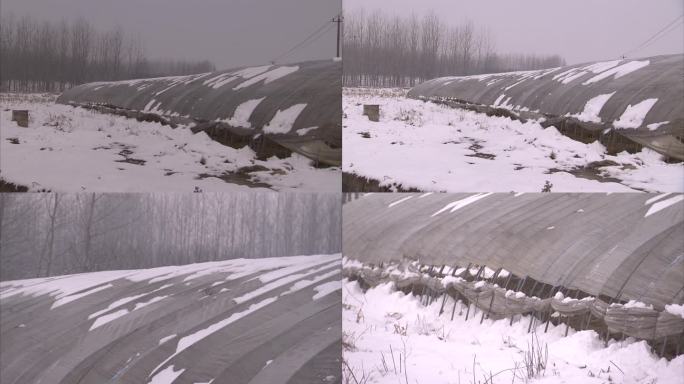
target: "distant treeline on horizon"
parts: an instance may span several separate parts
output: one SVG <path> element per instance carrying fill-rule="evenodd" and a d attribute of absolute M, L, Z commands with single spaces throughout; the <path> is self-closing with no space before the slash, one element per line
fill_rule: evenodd
<path fill-rule="evenodd" d="M 0 193 L 0 281 L 117 269 L 137 269 L 241 258 L 256 258 L 339 253 L 341 249 L 341 208 L 339 196 L 335 194 L 313 193 L 244 193 L 78 193 L 20 194 Z"/>
<path fill-rule="evenodd" d="M 88 21 L 81 19 L 70 21 L 53 22 L 33 19 L 29 16 L 16 17 L 12 14 L 3 15 L 0 24 L 0 87 L 1 91 L 24 92 L 53 92 L 60 91 L 79 84 L 96 81 L 111 81 L 163 76 L 184 75 L 214 71 L 216 66 L 206 60 L 198 61 L 176 60 L 151 60 L 146 57 L 144 44 L 140 37 L 129 36 L 119 27 L 106 31 L 96 30 Z"/>
<path fill-rule="evenodd" d="M 443 76 L 475 75 L 479 74 L 550 68 L 566 65 L 565 60 L 560 55 L 501 54 L 496 52 L 494 40 L 488 29 L 477 29 L 473 23 L 469 21 L 457 26 L 448 25 L 433 13 L 429 13 L 420 18 L 416 14 L 406 17 L 397 16 L 389 17 L 379 11 L 367 14 L 361 9 L 344 15 L 343 60 L 343 85 L 348 86 L 399 87 L 413 86 L 423 81 Z"/>

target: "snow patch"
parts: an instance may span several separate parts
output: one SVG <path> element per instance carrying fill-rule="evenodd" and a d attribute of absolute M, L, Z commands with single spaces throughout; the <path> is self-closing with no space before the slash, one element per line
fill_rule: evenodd
<path fill-rule="evenodd" d="M 237 127 L 252 128 L 251 124 L 249 121 L 249 119 L 255 109 L 266 97 L 261 97 L 263 98 L 249 100 L 242 103 L 237 106 L 235 111 L 230 119 L 218 120 L 233 126 Z"/>
<path fill-rule="evenodd" d="M 649 98 L 651 99 L 646 99 L 634 105 L 629 105 L 625 110 L 619 119 L 613 122 L 613 127 L 624 129 L 637 128 L 641 126 L 645 117 L 658 100 L 657 98 Z"/>
<path fill-rule="evenodd" d="M 575 117 L 580 121 L 600 123 L 601 121 L 599 115 L 601 110 L 605 104 L 616 92 L 611 92 L 613 93 L 599 95 L 592 98 L 588 100 L 585 106 L 583 111 L 577 114 L 569 115 Z"/>
<path fill-rule="evenodd" d="M 475 202 L 488 196 L 493 193 L 478 193 L 478 194 L 470 196 L 466 198 L 459 200 L 453 202 L 448 204 L 444 207 L 430 216 L 433 217 L 447 210 L 451 209 L 450 213 L 456 212 L 455 211 Z"/>
<path fill-rule="evenodd" d="M 669 124 L 669 121 L 662 121 L 664 122 L 652 123 L 647 125 L 647 128 L 652 131 L 657 130 L 660 126 L 664 125 Z"/>
<path fill-rule="evenodd" d="M 342 288 L 341 281 L 337 280 L 335 281 L 331 281 L 314 287 L 314 289 L 317 293 L 313 296 L 313 300 L 317 300 L 330 294 L 341 289 Z"/>
<path fill-rule="evenodd" d="M 660 201 L 653 204 L 647 212 L 644 217 L 647 217 L 667 208 L 675 204 L 684 200 L 684 195 L 678 195 L 673 197 L 666 200 Z"/>
<path fill-rule="evenodd" d="M 156 372 L 161 367 L 177 355 L 194 344 L 240 319 L 276 301 L 277 298 L 271 297 L 251 305 L 245 310 L 241 312 L 237 312 L 232 314 L 227 318 L 211 325 L 206 328 L 202 329 L 180 339 L 177 344 L 176 351 L 169 357 L 156 367 L 152 372 Z M 165 370 L 159 372 L 156 376 L 173 367 L 172 365 Z"/>
<path fill-rule="evenodd" d="M 172 334 L 172 335 L 167 336 L 159 340 L 159 345 L 163 344 L 168 341 L 176 337 L 177 336 L 176 334 Z"/>
<path fill-rule="evenodd" d="M 301 103 L 289 107 L 284 110 L 278 110 L 275 115 L 269 123 L 262 128 L 265 133 L 282 134 L 290 132 L 297 118 L 307 105 L 306 103 Z"/>
<path fill-rule="evenodd" d="M 177 371 L 174 370 L 174 365 L 172 365 L 161 371 L 152 377 L 148 384 L 172 384 L 186 369 L 181 369 Z"/>
<path fill-rule="evenodd" d="M 591 84 L 602 80 L 614 75 L 613 79 L 617 79 L 628 74 L 637 70 L 645 67 L 649 65 L 650 61 L 646 60 L 644 61 L 632 61 L 613 68 L 605 71 L 589 79 L 581 84 L 586 85 Z"/>
<path fill-rule="evenodd" d="M 50 309 L 56 308 L 60 306 L 79 299 L 91 294 L 101 291 L 105 289 L 110 288 L 114 285 L 111 284 L 108 284 L 88 290 L 88 291 L 63 297 L 54 302 Z"/>
<path fill-rule="evenodd" d="M 409 195 L 409 196 L 402 198 L 393 202 L 388 205 L 388 208 L 391 208 L 408 200 L 412 198 L 413 196 L 414 195 Z"/>
<path fill-rule="evenodd" d="M 126 308 L 121 310 L 117 311 L 98 317 L 91 326 L 89 330 L 92 330 L 112 321 L 128 314 L 129 312 Z"/>
<path fill-rule="evenodd" d="M 263 80 L 265 85 L 290 74 L 295 72 L 300 68 L 297 66 L 282 66 L 269 71 L 258 75 L 248 80 L 241 83 L 232 89 L 237 90 L 248 87 L 259 82 Z"/>
<path fill-rule="evenodd" d="M 665 310 L 669 313 L 684 318 L 684 305 L 678 304 L 668 304 L 670 305 L 665 305 Z"/>
<path fill-rule="evenodd" d="M 306 135 L 307 133 L 320 127 L 313 127 L 301 128 L 296 130 L 297 135 L 302 136 Z"/>

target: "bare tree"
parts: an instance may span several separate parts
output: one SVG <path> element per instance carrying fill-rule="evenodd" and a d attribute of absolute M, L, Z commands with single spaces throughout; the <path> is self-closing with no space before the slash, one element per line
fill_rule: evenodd
<path fill-rule="evenodd" d="M 193 61 L 159 60 L 150 63 L 144 56 L 144 45 L 139 37 L 129 38 L 119 26 L 107 32 L 96 31 L 85 19 L 77 19 L 70 23 L 64 20 L 58 23 L 36 21 L 29 16 L 25 16 L 17 20 L 12 13 L 3 14 L 0 20 L 0 89 L 4 91 L 31 92 L 52 92 L 90 81 L 106 81 L 158 76 L 182 75 L 213 71 L 215 67 L 208 61 Z"/>
<path fill-rule="evenodd" d="M 428 13 L 420 19 L 414 14 L 403 18 L 396 16 L 388 19 L 381 11 L 376 11 L 366 16 L 361 8 L 346 14 L 343 38 L 344 46 L 344 66 L 343 83 L 348 86 L 396 87 L 414 86 L 416 81 L 422 81 L 436 77 L 501 72 L 517 70 L 540 69 L 564 65 L 564 60 L 557 55 L 543 56 L 515 54 L 501 55 L 496 53 L 493 38 L 487 29 L 477 29 L 471 20 L 459 25 L 446 25 L 435 13 Z"/>
<path fill-rule="evenodd" d="M 142 268 L 236 258 L 256 258 L 306 254 L 335 253 L 340 251 L 341 211 L 338 196 L 325 194 L 213 193 L 194 194 L 0 194 L 0 276 L 1 280 L 84 272 L 100 270 Z"/>
<path fill-rule="evenodd" d="M 46 204 L 48 220 L 47 224 L 46 233 L 47 234 L 37 269 L 37 276 L 50 276 L 52 273 L 52 269 L 54 254 L 55 232 L 57 228 L 57 218 L 59 207 L 59 205 L 61 194 L 53 194 L 47 195 Z"/>

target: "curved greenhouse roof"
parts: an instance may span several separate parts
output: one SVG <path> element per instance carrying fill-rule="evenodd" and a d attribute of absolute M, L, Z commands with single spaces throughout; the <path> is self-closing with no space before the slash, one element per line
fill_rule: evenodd
<path fill-rule="evenodd" d="M 341 313 L 340 254 L 256 259 L 241 259 L 139 270 L 97 272 L 26 280 L 0 282 L 0 324 L 2 351 L 0 362 L 0 382 L 5 383 L 197 383 L 201 382 L 302 383 L 328 381 L 341 384 Z"/>
<path fill-rule="evenodd" d="M 606 296 L 620 301 L 637 300 L 662 310 L 665 305 L 684 302 L 684 195 L 616 194 L 492 194 L 371 194 L 345 204 L 343 215 L 344 255 L 349 258 L 375 265 L 405 259 L 416 259 L 425 264 L 454 266 L 481 265 L 493 269 L 503 268 L 520 277 L 528 276 L 545 284 L 579 290 L 594 296 Z"/>
<path fill-rule="evenodd" d="M 341 61 L 327 60 L 283 65 L 269 65 L 234 69 L 194 75 L 84 84 L 66 91 L 57 99 L 58 103 L 78 105 L 98 105 L 156 114 L 172 118 L 183 118 L 200 122 L 223 122 L 231 134 L 244 137 L 257 137 L 262 134 L 290 150 L 327 164 L 338 165 L 341 159 Z"/>
<path fill-rule="evenodd" d="M 542 70 L 455 77 L 444 77 L 430 80 L 415 87 L 409 91 L 408 96 L 413 98 L 448 99 L 506 109 L 525 114 L 573 118 L 587 128 L 606 132 L 611 129 L 640 144 L 672 157 L 684 160 L 684 87 L 684 54 L 597 62 Z"/>

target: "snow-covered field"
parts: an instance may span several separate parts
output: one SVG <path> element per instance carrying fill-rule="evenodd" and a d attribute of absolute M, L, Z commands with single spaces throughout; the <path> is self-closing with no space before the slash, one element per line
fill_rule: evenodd
<path fill-rule="evenodd" d="M 401 185 L 405 189 L 414 188 L 424 191 L 439 191 L 540 192 L 548 180 L 552 192 L 615 192 L 639 190 L 657 192 L 684 191 L 684 165 L 664 163 L 660 154 L 646 148 L 637 154 L 621 153 L 615 156 L 608 155 L 604 146 L 598 142 L 586 144 L 568 138 L 553 127 L 544 129 L 537 121 L 520 122 L 504 117 L 490 117 L 483 114 L 406 98 L 405 90 L 345 88 L 343 94 L 343 171 L 379 181 L 381 186 Z M 578 176 L 568 172 L 596 162 L 603 162 L 608 165 L 598 167 L 602 181 Z M 363 104 L 380 104 L 380 122 L 373 122 L 363 115 Z"/>
<path fill-rule="evenodd" d="M 576 331 L 571 328 L 565 338 L 565 326 L 549 325 L 548 332 L 544 333 L 544 324 L 535 323 L 532 334 L 527 332 L 530 318 L 526 316 L 509 325 L 509 319 L 495 321 L 486 319 L 480 324 L 481 312 L 471 308 L 469 320 L 465 320 L 466 306 L 460 302 L 456 303 L 454 321 L 450 320 L 454 301 L 448 300 L 444 306 L 445 312 L 440 316 L 441 299 L 435 300 L 430 306 L 421 305 L 419 297 L 395 291 L 391 283 L 383 284 L 364 292 L 357 283 L 344 279 L 343 283 L 344 375 L 345 383 L 429 384 L 526 383 L 627 383 L 672 384 L 684 382 L 684 355 L 668 361 L 653 354 L 646 343 L 629 338 L 623 341 L 609 341 L 606 347 L 594 331 Z M 537 357 L 541 353 L 545 368 L 528 377 L 525 360 L 530 351 Z"/>
<path fill-rule="evenodd" d="M 278 191 L 338 191 L 341 184 L 340 168 L 319 169 L 312 166 L 310 160 L 296 153 L 285 159 L 272 158 L 265 161 L 257 160 L 254 151 L 247 147 L 236 149 L 218 143 L 202 132 L 193 135 L 189 127 L 181 126 L 174 129 L 154 122 L 141 122 L 127 118 L 54 103 L 54 95 L 14 95 L 2 94 L 0 98 L 0 176 L 4 181 L 27 187 L 31 190 L 49 190 L 59 192 L 150 192 L 161 191 L 170 192 L 215 191 L 219 192 L 269 188 Z M 12 109 L 28 109 L 30 114 L 29 128 L 23 128 L 11 121 Z"/>

